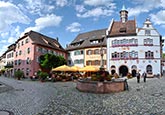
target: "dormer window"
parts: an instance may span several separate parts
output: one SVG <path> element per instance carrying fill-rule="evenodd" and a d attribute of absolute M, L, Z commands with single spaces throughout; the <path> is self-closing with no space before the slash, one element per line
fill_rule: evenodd
<path fill-rule="evenodd" d="M 120 28 L 119 32 L 122 33 L 126 33 L 126 28 L 124 27 L 125 28 Z"/>
<path fill-rule="evenodd" d="M 145 35 L 150 35 L 150 30 L 145 30 Z"/>
<path fill-rule="evenodd" d="M 147 27 L 149 27 L 149 24 L 147 24 Z"/>
<path fill-rule="evenodd" d="M 98 44 L 99 42 L 99 40 L 90 40 L 90 43 L 93 44 Z"/>

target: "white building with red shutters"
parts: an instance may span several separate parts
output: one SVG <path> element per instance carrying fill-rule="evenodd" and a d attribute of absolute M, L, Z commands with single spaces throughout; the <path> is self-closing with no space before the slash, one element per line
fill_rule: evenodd
<path fill-rule="evenodd" d="M 117 73 L 121 76 L 125 76 L 129 73 L 131 73 L 134 77 L 136 74 L 136 72 L 140 70 L 141 73 L 146 72 L 148 76 L 151 76 L 162 73 L 162 44 L 163 42 L 162 37 L 158 32 L 153 26 L 151 22 L 148 18 L 146 20 L 141 28 L 137 27 L 136 21 L 135 19 L 131 20 L 128 20 L 128 11 L 127 11 L 124 6 L 120 12 L 120 21 L 116 21 L 112 20 L 106 32 L 107 40 L 107 69 L 111 74 L 116 73 Z"/>

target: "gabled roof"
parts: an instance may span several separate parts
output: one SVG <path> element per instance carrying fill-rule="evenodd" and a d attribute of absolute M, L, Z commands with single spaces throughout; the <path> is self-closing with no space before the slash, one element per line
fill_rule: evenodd
<path fill-rule="evenodd" d="M 116 36 L 123 36 L 136 35 L 136 21 L 134 20 L 130 20 L 126 21 L 125 23 L 123 23 L 120 21 L 114 21 L 112 24 L 111 30 L 110 31 L 108 35 L 109 36 L 111 37 Z"/>
<path fill-rule="evenodd" d="M 66 50 L 69 51 L 79 49 L 94 47 L 106 46 L 106 40 L 105 36 L 106 32 L 107 29 L 99 29 L 101 30 L 96 30 L 84 33 L 79 34 L 67 47 Z M 92 41 L 97 41 L 98 39 L 99 43 L 93 43 L 92 45 Z"/>
<path fill-rule="evenodd" d="M 32 41 L 33 44 L 41 45 L 46 47 L 53 48 L 53 49 L 65 51 L 64 49 L 60 44 L 57 39 L 54 39 L 49 37 L 37 32 L 33 31 L 29 31 L 28 33 L 25 33 L 25 35 L 17 40 L 17 42 L 26 37 L 29 36 L 29 37 Z"/>

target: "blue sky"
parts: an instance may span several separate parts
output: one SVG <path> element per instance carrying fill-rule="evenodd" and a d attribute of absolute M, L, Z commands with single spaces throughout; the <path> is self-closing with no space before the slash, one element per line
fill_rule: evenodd
<path fill-rule="evenodd" d="M 8 46 L 16 41 L 19 37 L 23 35 L 23 33 L 32 30 L 39 32 L 50 37 L 54 38 L 58 37 L 60 42 L 64 48 L 68 44 L 80 33 L 86 32 L 99 29 L 108 28 L 110 22 L 112 18 L 117 21 L 120 20 L 119 16 L 119 12 L 124 4 L 129 13 L 129 19 L 133 19 L 136 18 L 137 23 L 138 27 L 142 27 L 143 24 L 146 18 L 150 18 L 154 26 L 163 37 L 165 37 L 165 1 L 163 0 L 0 0 L 0 55 L 6 51 Z"/>

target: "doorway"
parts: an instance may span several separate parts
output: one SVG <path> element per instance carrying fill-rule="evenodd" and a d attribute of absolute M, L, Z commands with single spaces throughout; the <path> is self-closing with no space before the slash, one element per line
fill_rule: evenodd
<path fill-rule="evenodd" d="M 112 75 L 117 72 L 115 70 L 111 70 L 111 73 Z"/>
<path fill-rule="evenodd" d="M 119 71 L 119 75 L 121 75 L 123 77 L 127 76 L 128 72 L 128 68 L 124 65 L 122 65 L 121 67 L 120 65 Z"/>
<path fill-rule="evenodd" d="M 136 77 L 136 70 L 132 70 L 132 77 Z"/>

